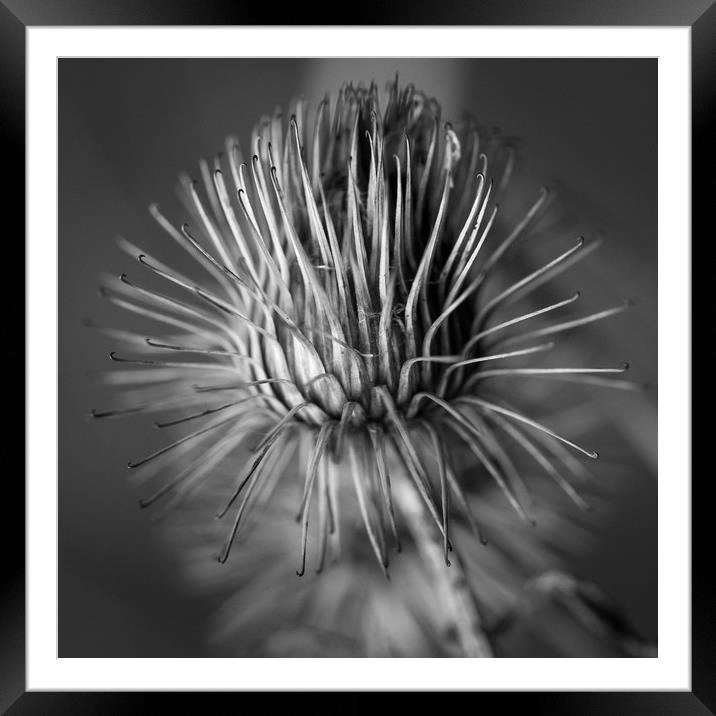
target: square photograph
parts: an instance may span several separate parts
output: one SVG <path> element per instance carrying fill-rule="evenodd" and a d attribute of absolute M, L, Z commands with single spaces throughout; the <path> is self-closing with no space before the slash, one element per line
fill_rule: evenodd
<path fill-rule="evenodd" d="M 657 657 L 657 526 L 657 59 L 61 58 L 58 62 L 58 298 L 59 312 L 58 657 Z"/>

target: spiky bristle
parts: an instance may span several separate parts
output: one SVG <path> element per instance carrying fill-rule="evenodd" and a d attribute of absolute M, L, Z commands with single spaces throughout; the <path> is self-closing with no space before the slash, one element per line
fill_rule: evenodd
<path fill-rule="evenodd" d="M 542 188 L 523 216 L 500 227 L 499 201 L 508 187 L 515 159 L 512 148 L 481 134 L 471 121 L 458 129 L 442 120 L 439 104 L 411 86 L 401 89 L 396 80 L 382 96 L 376 86 L 344 86 L 333 101 L 322 101 L 310 129 L 303 101 L 286 122 L 279 111 L 259 122 L 247 154 L 230 138 L 224 154 L 201 164 L 203 198 L 198 183 L 184 176 L 180 192 L 191 221 L 178 229 L 152 204 L 149 212 L 174 243 L 197 262 L 196 278 L 185 276 L 126 242 L 122 244 L 167 291 L 138 285 L 126 277 L 101 292 L 110 301 L 167 329 L 160 337 L 120 337 L 139 357 L 110 356 L 124 365 L 110 379 L 126 389 L 126 400 L 117 408 L 93 411 L 96 418 L 142 413 L 164 414 L 156 424 L 162 430 L 191 425 L 192 430 L 129 465 L 148 479 L 176 473 L 142 504 L 185 498 L 243 446 L 252 450 L 217 515 L 233 517 L 219 560 L 226 561 L 244 519 L 270 477 L 272 460 L 290 441 L 308 446 L 303 492 L 299 507 L 298 574 L 305 572 L 313 506 L 318 509 L 318 570 L 323 569 L 329 545 L 336 550 L 339 524 L 337 495 L 352 483 L 366 537 L 379 564 L 387 575 L 389 546 L 400 546 L 396 513 L 405 507 L 393 492 L 396 482 L 419 497 L 441 538 L 444 561 L 449 564 L 451 503 L 464 513 L 469 510 L 447 448 L 453 438 L 468 445 L 474 459 L 525 521 L 532 521 L 519 496 L 521 479 L 506 453 L 516 444 L 582 508 L 587 504 L 528 434 L 534 432 L 593 459 L 598 455 L 508 405 L 500 398 L 499 381 L 536 378 L 603 381 L 627 366 L 587 368 L 513 364 L 514 360 L 549 351 L 563 333 L 622 311 L 625 305 L 577 318 L 555 318 L 578 300 L 578 293 L 536 308 L 504 311 L 592 251 L 581 237 L 520 278 L 511 277 L 509 256 L 545 210 L 549 192 Z M 556 322 L 533 326 L 548 317 Z"/>

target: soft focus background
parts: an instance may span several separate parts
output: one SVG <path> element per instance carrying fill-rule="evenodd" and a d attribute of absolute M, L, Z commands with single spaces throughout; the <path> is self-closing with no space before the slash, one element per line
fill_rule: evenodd
<path fill-rule="evenodd" d="M 197 160 L 220 150 L 228 133 L 246 140 L 258 116 L 298 94 L 315 101 L 345 80 L 386 83 L 398 70 L 402 83 L 412 82 L 441 101 L 446 119 L 468 110 L 484 125 L 519 139 L 520 169 L 513 186 L 525 209 L 544 181 L 558 187 L 561 199 L 573 210 L 575 226 L 589 236 L 603 231 L 606 245 L 580 267 L 573 284 L 583 291 L 585 312 L 615 305 L 626 297 L 640 299 L 634 311 L 585 330 L 588 363 L 605 364 L 629 360 L 635 378 L 652 384 L 646 394 L 594 389 L 586 396 L 603 441 L 589 440 L 622 483 L 604 486 L 614 497 L 614 506 L 591 520 L 597 532 L 593 548 L 573 562 L 574 572 L 595 582 L 618 603 L 637 631 L 654 642 L 657 636 L 656 430 L 657 328 L 657 60 L 64 60 L 59 61 L 59 614 L 59 656 L 210 656 L 201 625 L 214 605 L 191 595 L 182 581 L 181 556 L 172 551 L 146 511 L 141 511 L 125 468 L 128 459 L 151 451 L 157 446 L 148 421 L 91 422 L 90 409 L 110 402 L 97 373 L 108 368 L 107 352 L 115 347 L 82 324 L 85 318 L 126 326 L 126 317 L 99 299 L 96 289 L 104 273 L 136 272 L 135 265 L 114 247 L 120 234 L 161 257 L 166 239 L 148 215 L 146 205 L 155 200 L 177 221 L 184 219 L 172 191 L 179 171 L 197 172 Z"/>

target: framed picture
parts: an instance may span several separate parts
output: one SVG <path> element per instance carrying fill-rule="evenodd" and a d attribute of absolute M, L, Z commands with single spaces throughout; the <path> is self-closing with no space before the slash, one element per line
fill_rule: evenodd
<path fill-rule="evenodd" d="M 544 713 L 705 713 L 715 710 L 712 592 L 705 582 L 707 486 L 691 480 L 691 225 L 705 214 L 705 184 L 690 178 L 712 163 L 703 140 L 709 129 L 716 10 L 705 0 L 668 9 L 642 6 L 549 8 L 508 3 L 378 11 L 373 26 L 327 24 L 266 25 L 266 13 L 209 2 L 174 8 L 116 3 L 95 7 L 3 0 L 0 10 L 7 157 L 27 180 L 10 187 L 9 204 L 26 236 L 26 551 L 15 537 L 3 611 L 7 713 L 140 712 L 147 692 L 324 691 L 475 691 L 480 699 L 512 699 Z"/>

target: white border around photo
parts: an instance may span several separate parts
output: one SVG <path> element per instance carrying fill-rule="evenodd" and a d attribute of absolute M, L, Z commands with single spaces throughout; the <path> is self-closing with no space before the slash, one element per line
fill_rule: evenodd
<path fill-rule="evenodd" d="M 690 344 L 691 130 L 690 28 L 469 27 L 451 28 L 365 27 L 361 28 L 113 27 L 60 28 L 32 27 L 27 29 L 27 351 L 29 370 L 27 385 L 27 690 L 297 690 L 305 689 L 440 690 L 691 690 Z M 47 345 L 57 345 L 57 65 L 59 57 L 317 57 L 474 57 L 478 47 L 480 57 L 658 57 L 659 397 L 658 658 L 628 659 L 358 659 L 323 659 L 317 669 L 315 659 L 109 658 L 58 658 L 57 598 L 57 372 L 49 367 Z"/>

